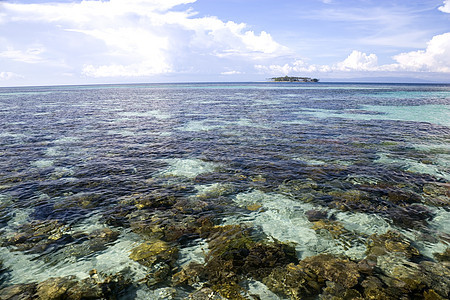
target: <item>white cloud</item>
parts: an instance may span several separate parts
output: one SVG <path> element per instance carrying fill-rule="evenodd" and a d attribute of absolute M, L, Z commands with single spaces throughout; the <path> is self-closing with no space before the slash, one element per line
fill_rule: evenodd
<path fill-rule="evenodd" d="M 0 58 L 3 58 L 15 61 L 27 63 L 38 63 L 44 61 L 41 55 L 44 51 L 45 50 L 41 47 L 36 47 L 30 48 L 24 51 L 22 50 L 17 50 L 11 47 L 10 46 L 7 50 L 0 52 Z"/>
<path fill-rule="evenodd" d="M 1 81 L 8 80 L 15 78 L 20 78 L 23 77 L 15 73 L 11 72 L 0 72 L 0 79 Z"/>
<path fill-rule="evenodd" d="M 450 0 L 445 0 L 444 3 L 444 5 L 438 8 L 441 11 L 445 13 L 450 13 Z"/>
<path fill-rule="evenodd" d="M 234 70 L 233 71 L 229 71 L 221 72 L 221 75 L 237 75 L 242 74 L 242 72 Z"/>
<path fill-rule="evenodd" d="M 378 69 L 378 57 L 374 54 L 370 54 L 368 55 L 359 51 L 354 50 L 345 60 L 337 64 L 334 69 L 342 71 L 372 71 Z"/>
<path fill-rule="evenodd" d="M 398 68 L 411 71 L 445 72 L 450 72 L 450 33 L 446 33 L 440 35 L 434 36 L 428 43 L 426 50 L 415 51 L 404 53 L 394 56 L 394 60 L 398 62 Z"/>
<path fill-rule="evenodd" d="M 301 60 L 296 60 L 291 64 L 287 63 L 283 65 L 279 65 L 273 64 L 268 66 L 262 65 L 255 65 L 255 68 L 261 72 L 268 74 L 275 74 L 286 75 L 302 73 L 309 73 L 328 72 L 333 71 L 331 67 L 327 65 L 310 65 L 305 62 Z"/>
<path fill-rule="evenodd" d="M 171 71 L 170 67 L 163 62 L 158 63 L 156 62 L 150 61 L 148 62 L 143 62 L 139 64 L 125 65 L 120 65 L 116 64 L 95 66 L 91 65 L 85 65 L 82 70 L 82 74 L 89 77 L 101 78 L 102 77 L 140 77 L 149 76 L 157 74 L 172 72 Z"/>
<path fill-rule="evenodd" d="M 433 37 L 428 43 L 426 49 L 398 54 L 393 57 L 395 63 L 389 64 L 379 65 L 377 55 L 373 54 L 368 54 L 355 50 L 344 60 L 332 65 L 310 65 L 300 60 L 295 61 L 291 64 L 277 65 L 255 65 L 255 68 L 261 72 L 273 74 L 286 74 L 324 72 L 418 72 L 450 73 L 450 33 L 445 33 Z"/>
<path fill-rule="evenodd" d="M 230 21 L 224 22 L 215 17 L 203 17 L 205 18 L 186 19 L 179 23 L 184 29 L 195 32 L 193 38 L 190 42 L 190 46 L 195 49 L 211 49 L 211 53 L 220 58 L 233 57 L 244 57 L 252 59 L 261 59 L 268 58 L 289 53 L 289 49 L 274 41 L 271 35 L 264 31 L 257 35 L 254 31 L 246 30 L 247 26 L 245 23 L 237 23 Z"/>
<path fill-rule="evenodd" d="M 77 62 L 83 75 L 95 77 L 132 76 L 146 76 L 171 72 L 176 72 L 199 67 L 192 65 L 194 56 L 201 56 L 225 60 L 230 57 L 251 60 L 265 59 L 288 53 L 289 49 L 274 41 L 271 35 L 264 31 L 257 33 L 247 29 L 246 23 L 224 22 L 216 17 L 197 18 L 192 10 L 176 11 L 172 10 L 175 6 L 197 2 L 195 0 L 112 0 L 108 1 L 85 1 L 69 3 L 21 4 L 5 3 L 3 7 L 6 15 L 4 22 L 39 22 L 56 28 L 60 37 L 70 41 L 67 46 L 76 45 L 80 33 L 94 41 L 102 41 L 103 49 L 96 43 L 89 54 L 85 49 L 82 57 L 77 51 L 69 59 Z M 4 58 L 29 62 L 39 62 L 38 53 L 11 52 L 3 53 Z M 71 53 L 72 49 L 64 49 L 58 53 Z"/>
<path fill-rule="evenodd" d="M 343 61 L 332 65 L 311 65 L 301 60 L 295 60 L 292 64 L 276 65 L 265 66 L 263 65 L 256 65 L 255 68 L 260 71 L 267 73 L 281 74 L 285 75 L 303 73 L 318 73 L 335 72 L 339 71 L 343 72 L 358 71 L 375 71 L 379 70 L 378 59 L 375 54 L 368 54 L 355 50 Z"/>

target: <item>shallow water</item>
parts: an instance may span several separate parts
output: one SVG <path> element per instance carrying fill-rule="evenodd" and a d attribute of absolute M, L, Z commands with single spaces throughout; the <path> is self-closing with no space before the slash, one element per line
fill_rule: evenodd
<path fill-rule="evenodd" d="M 450 242 L 449 208 L 450 198 L 450 85 L 443 85 L 230 83 L 222 84 L 175 84 L 8 88 L 0 88 L 0 220 L 1 236 L 0 259 L 3 263 L 0 288 L 22 283 L 41 282 L 51 277 L 74 275 L 80 280 L 88 277 L 91 269 L 110 274 L 121 272 L 134 283 L 119 295 L 124 299 L 182 299 L 199 288 L 199 283 L 186 287 L 173 286 L 172 275 L 191 262 L 204 264 L 213 246 L 199 224 L 207 217 L 216 226 L 245 224 L 253 230 L 252 238 L 293 244 L 299 260 L 326 253 L 359 261 L 367 256 L 370 236 L 395 231 L 412 241 L 424 260 L 436 261 L 434 254 L 445 252 Z M 129 258 L 133 250 L 144 241 L 165 241 L 178 250 L 178 257 L 171 263 L 172 272 L 156 285 L 147 284 L 149 268 Z M 264 299 L 282 299 L 259 281 L 244 274 L 244 289 Z M 309 217 L 310 210 L 326 213 L 326 225 Z M 92 236 L 107 228 L 118 234 L 98 240 Z"/>

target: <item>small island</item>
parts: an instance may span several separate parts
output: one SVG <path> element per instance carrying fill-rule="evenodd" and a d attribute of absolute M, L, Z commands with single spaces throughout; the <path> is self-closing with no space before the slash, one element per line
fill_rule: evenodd
<path fill-rule="evenodd" d="M 286 76 L 282 77 L 275 77 L 271 78 L 272 81 L 277 82 L 318 82 L 319 80 L 320 79 L 305 77 L 297 77 Z"/>

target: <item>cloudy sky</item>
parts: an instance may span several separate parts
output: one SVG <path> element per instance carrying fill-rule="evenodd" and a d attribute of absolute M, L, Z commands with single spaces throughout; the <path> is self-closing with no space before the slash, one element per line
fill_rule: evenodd
<path fill-rule="evenodd" d="M 315 77 L 321 79 L 382 78 L 413 78 L 450 83 L 450 0 L 224 0 L 111 0 L 107 1 L 41 0 L 0 0 L 0 86 L 140 82 L 239 81 L 262 81 L 269 77 L 286 75 Z"/>

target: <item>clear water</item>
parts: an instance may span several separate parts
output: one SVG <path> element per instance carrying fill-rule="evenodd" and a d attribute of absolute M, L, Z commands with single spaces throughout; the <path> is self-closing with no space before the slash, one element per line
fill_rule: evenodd
<path fill-rule="evenodd" d="M 207 213 L 217 225 L 246 224 L 265 236 L 294 245 L 299 259 L 323 253 L 343 255 L 356 260 L 365 257 L 367 236 L 394 229 L 412 239 L 423 255 L 433 260 L 433 253 L 445 251 L 450 241 L 449 193 L 434 194 L 426 191 L 428 186 L 449 187 L 450 175 L 450 85 L 440 85 L 231 83 L 221 84 L 182 84 L 7 88 L 0 89 L 0 227 L 2 234 L 0 257 L 5 269 L 2 286 L 40 281 L 51 277 L 72 275 L 85 279 L 92 269 L 109 273 L 126 272 L 135 283 L 134 298 L 163 299 L 172 292 L 169 282 L 152 290 L 140 282 L 146 275 L 146 268 L 129 258 L 131 250 L 149 237 L 136 230 L 134 222 L 152 219 L 171 224 L 176 217 L 180 225 Z M 23 225 L 56 221 L 74 239 L 62 243 L 48 243 L 45 251 L 37 253 L 4 242 L 23 231 Z M 175 265 L 180 268 L 192 262 L 203 263 L 208 249 L 208 240 L 187 237 L 189 242 L 178 242 L 179 257 Z M 315 230 L 306 213 L 314 209 L 326 212 L 342 225 L 347 235 L 337 239 L 322 231 Z M 120 235 L 96 251 L 87 251 L 85 239 L 77 239 L 76 233 L 87 235 L 105 227 L 114 230 Z M 173 197 L 178 204 L 160 207 L 137 203 L 135 199 L 155 196 Z M 263 299 L 279 299 L 260 282 L 249 280 L 248 289 Z M 356 194 L 365 196 L 371 204 L 342 209 L 343 199 Z M 389 193 L 406 193 L 415 200 L 394 202 Z M 111 216 L 119 215 L 130 222 L 112 222 Z M 425 214 L 408 214 L 419 206 Z M 389 210 L 376 210 L 379 205 L 389 206 Z M 192 205 L 193 209 L 179 209 L 184 205 Z"/>

